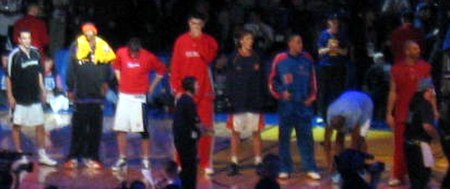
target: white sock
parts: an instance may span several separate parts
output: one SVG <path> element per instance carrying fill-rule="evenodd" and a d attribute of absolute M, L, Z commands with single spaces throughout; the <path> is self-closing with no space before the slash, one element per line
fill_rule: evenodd
<path fill-rule="evenodd" d="M 262 160 L 261 156 L 256 156 L 255 159 L 255 165 L 262 163 Z"/>
<path fill-rule="evenodd" d="M 238 164 L 238 160 L 237 156 L 231 156 L 231 162 L 237 164 Z"/>
<path fill-rule="evenodd" d="M 39 156 L 43 156 L 47 154 L 46 153 L 45 149 L 41 148 L 38 150 L 38 152 Z"/>

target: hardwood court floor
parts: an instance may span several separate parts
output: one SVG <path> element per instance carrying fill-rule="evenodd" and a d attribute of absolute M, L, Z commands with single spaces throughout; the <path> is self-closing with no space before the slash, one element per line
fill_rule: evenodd
<path fill-rule="evenodd" d="M 51 184 L 57 186 L 61 189 L 110 189 L 117 188 L 122 181 L 131 182 L 135 180 L 145 180 L 149 174 L 141 171 L 139 165 L 139 135 L 130 135 L 128 139 L 129 143 L 129 167 L 127 171 L 115 173 L 108 169 L 117 157 L 117 149 L 115 135 L 111 130 L 112 122 L 112 117 L 105 117 L 104 130 L 100 153 L 106 168 L 101 170 L 93 170 L 82 167 L 74 170 L 65 170 L 61 164 L 55 168 L 36 165 L 32 173 L 23 174 L 20 188 L 29 189 L 39 189 Z M 240 175 L 232 177 L 227 176 L 226 167 L 229 161 L 229 134 L 223 123 L 216 123 L 216 149 L 214 155 L 214 165 L 216 173 L 209 177 L 198 174 L 198 189 L 224 189 L 228 188 L 239 189 L 249 189 L 253 188 L 258 179 L 252 166 L 253 158 L 251 144 L 251 140 L 245 139 L 248 135 L 244 136 L 242 143 L 240 161 L 243 168 Z M 291 149 L 296 167 L 296 171 L 290 179 L 280 182 L 283 189 L 297 189 L 301 188 L 310 189 L 332 189 L 340 187 L 332 184 L 329 175 L 323 171 L 324 163 L 323 151 L 318 142 L 322 141 L 323 129 L 315 127 L 314 131 L 316 144 L 316 157 L 318 165 L 322 169 L 323 179 L 319 181 L 314 181 L 306 178 L 299 165 L 299 157 L 294 137 L 291 144 Z M 152 175 L 155 180 L 161 179 L 162 166 L 166 160 L 172 156 L 173 149 L 171 144 L 170 127 L 170 120 L 164 119 L 151 120 L 152 154 Z M 391 156 L 393 152 L 391 132 L 385 131 L 371 131 L 368 138 L 369 151 L 374 154 L 377 160 L 387 162 L 387 169 L 378 188 L 388 188 L 386 184 L 392 160 Z M 68 120 L 68 116 L 63 116 L 58 124 L 52 123 L 46 124 L 50 134 L 48 140 L 51 144 L 49 154 L 60 162 L 64 162 L 64 156 L 67 152 L 70 144 L 70 127 L 66 126 Z M 278 127 L 268 126 L 263 133 L 264 147 L 264 154 L 271 153 L 277 153 L 277 139 Z M 9 128 L 4 114 L 0 114 L 0 121 L 0 148 L 11 149 L 12 145 Z M 434 170 L 431 188 L 439 188 L 439 183 L 447 166 L 447 162 L 440 157 Z M 34 151 L 34 131 L 24 129 L 25 150 Z M 408 188 L 407 186 L 395 187 L 399 189 Z M 441 152 L 435 152 L 442 158 Z"/>

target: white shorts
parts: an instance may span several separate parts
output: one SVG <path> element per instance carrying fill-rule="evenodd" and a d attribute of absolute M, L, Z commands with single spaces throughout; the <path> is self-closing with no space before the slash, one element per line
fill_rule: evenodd
<path fill-rule="evenodd" d="M 143 106 L 145 105 L 146 101 L 146 95 L 134 95 L 119 93 L 119 96 L 116 111 L 114 125 L 113 130 L 117 131 L 130 132 L 144 132 L 146 125 L 144 122 L 144 110 Z"/>
<path fill-rule="evenodd" d="M 31 127 L 42 125 L 44 124 L 44 113 L 43 108 L 41 103 L 33 103 L 35 104 L 26 105 L 16 104 L 14 109 L 12 111 L 12 121 L 14 125 L 17 125 Z"/>
<path fill-rule="evenodd" d="M 248 112 L 244 113 L 241 113 L 231 114 L 228 121 L 229 127 L 231 129 L 237 132 L 244 133 L 242 132 L 249 131 L 254 132 L 260 130 L 261 124 L 265 124 L 263 123 L 262 115 L 258 113 L 253 113 Z"/>

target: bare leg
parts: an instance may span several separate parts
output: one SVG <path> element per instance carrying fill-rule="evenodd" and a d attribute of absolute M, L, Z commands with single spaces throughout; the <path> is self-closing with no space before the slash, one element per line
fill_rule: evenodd
<path fill-rule="evenodd" d="M 120 158 L 125 157 L 126 157 L 127 141 L 127 134 L 126 132 L 118 131 L 117 134 L 117 140 L 118 144 L 119 156 Z"/>
<path fill-rule="evenodd" d="M 231 156 L 232 158 L 235 157 L 237 158 L 238 157 L 240 141 L 240 133 L 235 131 L 232 131 L 231 140 Z M 232 163 L 236 163 L 238 162 L 234 162 Z"/>
<path fill-rule="evenodd" d="M 15 150 L 19 152 L 24 152 L 22 151 L 21 134 L 21 127 L 18 125 L 13 125 L 12 135 L 14 143 L 15 143 Z"/>
<path fill-rule="evenodd" d="M 35 127 L 36 134 L 37 144 L 39 149 L 44 149 L 45 147 L 45 135 L 46 135 L 44 126 L 43 125 L 39 125 Z"/>
<path fill-rule="evenodd" d="M 259 157 L 259 158 L 261 157 L 262 145 L 261 135 L 259 130 L 257 131 L 256 131 L 252 133 L 253 145 L 253 149 L 255 157 Z M 255 163 L 259 163 L 261 162 L 257 162 Z"/>
<path fill-rule="evenodd" d="M 144 158 L 148 158 L 150 154 L 150 140 L 148 139 L 142 139 L 141 145 L 142 151 L 142 157 Z"/>

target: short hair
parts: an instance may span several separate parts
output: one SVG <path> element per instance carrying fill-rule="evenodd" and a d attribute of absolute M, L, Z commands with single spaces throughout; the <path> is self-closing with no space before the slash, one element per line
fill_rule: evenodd
<path fill-rule="evenodd" d="M 193 19 L 199 19 L 205 21 L 206 21 L 206 17 L 205 14 L 195 11 L 197 12 L 191 12 L 188 16 L 188 20 Z"/>
<path fill-rule="evenodd" d="M 407 10 L 403 12 L 401 16 L 403 24 L 404 23 L 412 23 L 414 19 L 414 12 L 410 10 Z"/>
<path fill-rule="evenodd" d="M 141 41 L 138 37 L 134 37 L 130 39 L 127 45 L 129 49 L 133 52 L 138 52 L 140 48 L 141 50 L 142 46 Z"/>
<path fill-rule="evenodd" d="M 413 44 L 417 44 L 418 46 L 418 43 L 416 41 L 412 40 L 408 40 L 406 41 L 405 41 L 403 45 L 405 46 L 403 46 L 404 48 L 402 49 L 406 50 L 408 48 Z"/>
<path fill-rule="evenodd" d="M 235 41 L 236 39 L 235 43 L 237 48 L 240 48 L 241 47 L 240 40 L 244 37 L 248 35 L 250 35 L 254 36 L 254 33 L 252 31 L 245 29 L 241 29 L 243 30 L 238 31 L 235 36 Z"/>
<path fill-rule="evenodd" d="M 40 8 L 40 7 L 37 3 L 33 2 L 29 3 L 26 7 L 26 10 L 27 12 L 31 10 L 31 8 L 35 7 Z"/>
<path fill-rule="evenodd" d="M 190 92 L 195 93 L 195 84 L 197 81 L 195 77 L 191 76 L 188 76 L 184 78 L 182 82 L 182 86 L 185 91 L 189 91 Z"/>
<path fill-rule="evenodd" d="M 287 41 L 286 40 L 287 43 L 291 42 L 294 38 L 299 37 L 300 37 L 301 40 L 302 38 L 302 36 L 298 33 L 290 33 L 292 34 L 288 34 Z"/>
<path fill-rule="evenodd" d="M 276 178 L 278 175 L 280 171 L 281 164 L 281 160 L 280 157 L 274 154 L 267 154 L 263 159 L 263 169 L 264 167 L 263 175 L 270 178 Z"/>
<path fill-rule="evenodd" d="M 178 171 L 178 165 L 175 161 L 171 160 L 167 162 L 164 169 L 167 175 L 172 176 L 170 177 L 175 177 L 177 175 Z"/>

